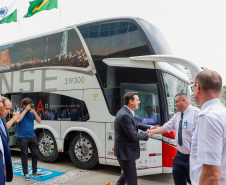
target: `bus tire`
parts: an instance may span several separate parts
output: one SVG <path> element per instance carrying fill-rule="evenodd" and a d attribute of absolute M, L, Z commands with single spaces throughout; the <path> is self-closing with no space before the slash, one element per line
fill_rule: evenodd
<path fill-rule="evenodd" d="M 54 136 L 48 131 L 43 131 L 45 132 L 41 132 L 38 137 L 38 156 L 41 161 L 46 162 L 52 163 L 53 162 L 57 161 L 62 155 L 62 153 L 59 153 L 58 150 Z"/>
<path fill-rule="evenodd" d="M 87 134 L 82 133 L 81 138 L 79 134 L 75 136 L 75 137 L 70 144 L 69 149 L 69 155 L 71 160 L 74 164 L 77 167 L 83 169 L 91 169 L 95 167 L 98 163 L 98 154 L 96 145 L 92 138 Z M 81 139 L 82 136 L 82 141 Z"/>

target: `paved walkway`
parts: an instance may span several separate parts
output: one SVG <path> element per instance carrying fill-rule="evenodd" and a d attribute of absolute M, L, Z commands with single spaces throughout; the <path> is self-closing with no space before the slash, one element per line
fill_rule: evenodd
<path fill-rule="evenodd" d="M 115 185 L 120 175 L 120 168 L 112 166 L 100 165 L 95 169 L 91 170 L 82 170 L 75 167 L 70 160 L 68 156 L 65 156 L 64 159 L 55 163 L 46 163 L 39 161 L 38 164 L 38 168 L 43 171 L 48 175 L 46 171 L 51 171 L 51 170 L 59 172 L 63 172 L 63 175 L 58 176 L 49 180 L 41 182 L 38 178 L 43 178 L 45 177 L 34 178 L 29 181 L 25 181 L 22 175 L 22 169 L 20 166 L 20 154 L 16 153 L 12 153 L 12 159 L 13 163 L 17 165 L 16 171 L 20 173 L 19 176 L 14 174 L 14 178 L 12 182 L 5 184 L 8 185 L 53 185 L 63 184 L 66 185 L 106 185 L 107 182 L 112 182 L 112 185 Z M 144 176 L 138 177 L 138 185 L 174 185 L 173 181 L 172 174 L 159 174 L 155 175 Z M 31 160 L 29 157 L 28 165 L 31 166 Z"/>

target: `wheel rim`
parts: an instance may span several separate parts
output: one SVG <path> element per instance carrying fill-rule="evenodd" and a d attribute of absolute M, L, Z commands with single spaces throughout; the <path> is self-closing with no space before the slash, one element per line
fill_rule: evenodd
<path fill-rule="evenodd" d="M 74 152 L 78 160 L 83 161 L 81 162 L 85 162 L 87 161 L 92 157 L 93 151 L 92 145 L 90 141 L 86 138 L 81 138 L 83 139 L 80 139 L 75 143 Z"/>
<path fill-rule="evenodd" d="M 41 153 L 45 156 L 49 156 L 53 153 L 54 149 L 54 142 L 52 137 L 48 135 L 42 135 L 44 136 L 40 139 L 39 144 L 39 149 Z"/>

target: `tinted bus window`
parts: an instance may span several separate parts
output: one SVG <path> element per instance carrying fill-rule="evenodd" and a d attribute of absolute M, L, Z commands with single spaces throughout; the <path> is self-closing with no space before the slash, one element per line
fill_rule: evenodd
<path fill-rule="evenodd" d="M 89 65 L 87 57 L 81 42 L 75 30 L 71 28 L 71 30 L 66 31 L 49 35 L 18 43 L 13 44 L 8 46 L 0 47 L 0 55 L 2 59 L 0 65 L 0 72 L 14 71 L 22 69 L 33 68 L 37 67 L 60 66 L 86 67 Z"/>
<path fill-rule="evenodd" d="M 101 85 L 105 88 L 108 86 L 106 81 L 107 77 L 107 65 L 102 62 L 103 59 L 108 58 L 114 58 L 125 57 L 138 56 L 154 54 L 149 51 L 149 47 L 143 36 L 141 32 L 136 25 L 136 24 L 130 21 L 114 21 L 110 22 L 100 23 L 100 30 L 97 35 L 97 29 L 95 30 L 96 37 L 91 29 L 91 26 L 94 30 L 93 25 L 89 25 L 78 27 L 82 34 L 85 38 L 86 43 L 92 56 L 97 72 L 99 78 L 101 82 Z"/>
<path fill-rule="evenodd" d="M 151 54 L 144 38 L 140 31 L 134 23 L 130 21 L 119 21 L 117 22 L 109 22 L 92 25 L 87 25 L 79 28 L 79 29 L 84 37 L 93 59 L 94 60 L 101 60 L 105 58 L 138 56 Z M 98 72 L 98 67 L 97 70 Z"/>
<path fill-rule="evenodd" d="M 191 99 L 191 89 L 189 84 L 167 73 L 163 73 L 163 78 L 165 86 L 167 100 L 169 113 L 169 118 L 173 117 L 174 114 L 178 111 L 175 105 L 175 96 L 179 93 L 186 93 L 190 101 Z"/>
<path fill-rule="evenodd" d="M 69 64 L 67 65 L 78 67 L 84 67 L 84 68 L 89 66 L 89 65 L 86 53 L 78 36 L 75 30 L 73 29 L 68 31 L 67 51 L 67 59 L 69 62 Z"/>
<path fill-rule="evenodd" d="M 110 23 L 105 23 L 107 24 L 101 24 L 101 30 L 99 31 L 103 31 L 110 30 Z"/>
<path fill-rule="evenodd" d="M 80 100 L 73 98 L 67 96 L 50 93 L 35 93 L 35 102 L 34 100 L 36 110 L 41 116 L 43 120 L 56 120 L 60 121 L 64 120 L 79 121 L 87 121 L 89 118 L 89 114 L 86 106 L 84 102 Z M 27 94 L 23 94 L 23 97 L 26 97 Z M 41 108 L 43 107 L 44 109 Z"/>
<path fill-rule="evenodd" d="M 7 95 L 12 99 L 12 103 L 14 106 L 17 105 L 21 108 L 21 100 L 26 97 L 30 98 L 34 101 L 35 109 L 38 114 L 42 120 L 46 120 L 65 121 L 85 121 L 89 120 L 89 113 L 85 103 L 79 99 L 73 98 L 67 96 L 51 93 L 25 93 L 21 94 L 13 94 L 12 93 L 11 98 L 9 94 Z"/>
<path fill-rule="evenodd" d="M 139 109 L 135 110 L 134 118 L 139 122 L 144 123 L 142 124 L 157 125 L 161 125 L 160 107 L 159 100 L 158 85 L 156 84 L 138 84 L 131 83 L 127 84 L 122 84 L 121 87 L 121 91 L 122 89 L 121 95 L 127 92 L 136 92 L 138 93 L 139 101 L 140 99 Z M 122 101 L 122 107 L 124 103 Z"/>
<path fill-rule="evenodd" d="M 104 90 L 105 94 L 108 104 L 110 110 L 113 115 L 115 115 L 119 109 L 120 109 L 123 104 L 123 100 L 119 98 L 123 96 L 120 91 L 122 83 L 123 84 L 158 84 L 156 72 L 154 69 L 146 69 L 119 67 L 108 67 L 106 72 L 101 74 L 103 83 L 104 85 Z M 157 103 L 149 102 L 149 104 L 145 104 L 145 105 L 142 110 L 144 111 L 145 107 L 150 106 L 151 106 L 152 109 L 155 104 L 155 106 L 160 105 Z M 143 111 L 140 115 L 140 118 L 144 118 L 143 113 Z M 154 93 L 148 89 L 146 93 Z M 142 91 L 140 87 L 140 89 L 132 89 L 137 91 L 139 91 L 137 90 Z M 135 75 L 130 75 L 132 74 L 137 74 Z M 141 91 L 142 96 L 143 96 L 142 92 Z M 157 100 L 156 98 L 156 102 L 158 102 Z M 155 95 L 157 92 L 156 90 Z M 134 85 L 133 88 L 135 88 Z"/>
<path fill-rule="evenodd" d="M 138 21 L 143 29 L 151 45 L 152 49 L 153 49 L 155 54 L 171 54 L 171 51 L 163 35 L 159 29 L 153 25 L 146 21 L 141 19 L 138 20 Z"/>

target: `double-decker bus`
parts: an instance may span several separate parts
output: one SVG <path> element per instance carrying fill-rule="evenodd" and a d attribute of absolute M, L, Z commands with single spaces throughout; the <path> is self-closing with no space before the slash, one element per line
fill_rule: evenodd
<path fill-rule="evenodd" d="M 42 124 L 35 124 L 35 131 L 39 144 L 39 159 L 46 162 L 54 162 L 62 156 L 63 152 L 68 151 L 72 162 L 79 168 L 88 169 L 95 167 L 98 163 L 119 166 L 118 162 L 114 155 L 114 120 L 118 110 L 123 106 L 123 94 L 129 91 L 137 91 L 140 99 L 139 109 L 135 111 L 135 118 L 144 124 L 157 125 L 162 125 L 171 118 L 176 111 L 174 104 L 174 98 L 177 93 L 184 92 L 191 98 L 191 91 L 189 79 L 184 70 L 179 64 L 191 69 L 194 77 L 201 69 L 194 64 L 186 60 L 170 56 L 170 51 L 161 33 L 155 26 L 140 18 L 123 17 L 100 20 L 72 26 L 66 28 L 3 44 L 0 47 L 0 93 L 11 99 L 14 107 L 21 104 L 21 100 L 25 97 L 30 97 L 34 102 L 36 110 L 42 120 Z M 172 173 L 172 161 L 176 152 L 175 141 L 175 131 L 169 134 L 161 135 L 155 135 L 147 141 L 140 141 L 141 157 L 136 161 L 138 175 L 144 175 L 160 173 Z M 16 123 L 10 129 L 10 148 L 17 147 L 16 134 Z"/>

